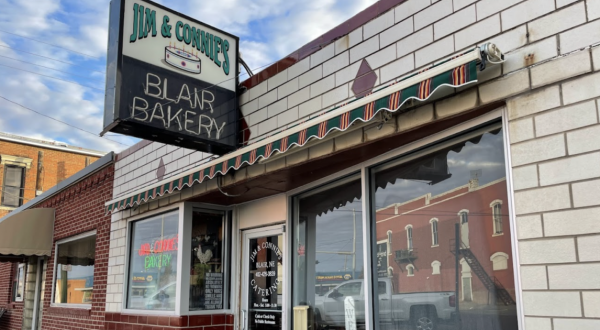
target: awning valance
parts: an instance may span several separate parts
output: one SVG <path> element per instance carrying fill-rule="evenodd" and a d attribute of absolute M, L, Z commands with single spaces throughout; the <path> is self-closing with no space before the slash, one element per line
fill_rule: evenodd
<path fill-rule="evenodd" d="M 0 224 L 0 257 L 17 256 L 50 256 L 52 251 L 54 220 L 55 210 L 52 208 L 39 208 L 35 209 L 28 209 L 15 214 L 7 216 Z"/>
<path fill-rule="evenodd" d="M 345 131 L 355 122 L 370 122 L 381 112 L 395 113 L 410 101 L 424 101 L 430 98 L 435 91 L 443 87 L 457 88 L 477 82 L 478 68 L 482 60 L 482 49 L 476 48 L 465 53 L 427 68 L 381 88 L 365 96 L 325 111 L 316 117 L 271 136 L 206 163 L 197 168 L 165 180 L 149 188 L 142 189 L 105 204 L 107 212 L 119 210 L 136 205 L 213 178 L 219 174 L 223 175 L 232 170 L 236 170 L 246 164 L 251 165 L 262 159 L 267 159 L 277 153 L 283 153 L 293 148 L 301 147 L 314 139 L 324 139 L 331 131 Z"/>

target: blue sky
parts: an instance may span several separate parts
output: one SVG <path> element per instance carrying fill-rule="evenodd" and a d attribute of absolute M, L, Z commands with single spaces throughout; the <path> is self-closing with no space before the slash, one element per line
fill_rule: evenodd
<path fill-rule="evenodd" d="M 107 139 L 98 137 L 102 124 L 109 0 L 0 0 L 0 100 L 0 131 L 36 138 L 65 142 L 70 145 L 105 151 L 120 151 L 137 142 L 137 139 L 108 133 Z M 207 1 L 191 0 L 162 0 L 157 2 L 240 37 L 240 53 L 252 69 L 257 68 L 278 60 L 374 3 L 376 0 L 232 0 Z M 7 99 L 90 132 L 96 133 L 96 136 L 46 118 L 1 98 Z"/>

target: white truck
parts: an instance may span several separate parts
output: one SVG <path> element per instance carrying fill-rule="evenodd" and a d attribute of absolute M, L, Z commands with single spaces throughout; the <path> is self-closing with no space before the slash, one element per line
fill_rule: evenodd
<path fill-rule="evenodd" d="M 454 291 L 446 292 L 431 292 L 395 293 L 391 279 L 387 278 L 378 278 L 379 323 L 396 324 L 410 322 L 417 330 L 434 330 L 439 323 L 446 323 L 454 319 L 456 297 Z M 364 324 L 365 318 L 364 289 L 362 280 L 351 280 L 338 285 L 323 295 L 315 298 L 315 322 L 318 328 L 323 329 L 330 327 L 343 327 L 345 323 L 344 299 L 350 295 L 354 300 L 356 320 L 358 324 Z"/>

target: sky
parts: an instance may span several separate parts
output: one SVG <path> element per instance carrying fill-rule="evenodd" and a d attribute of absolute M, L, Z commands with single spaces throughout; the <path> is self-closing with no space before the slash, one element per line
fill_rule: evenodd
<path fill-rule="evenodd" d="M 98 137 L 103 128 L 104 91 L 109 0 L 0 0 L 0 91 L 0 131 L 34 138 L 63 142 L 69 145 L 104 151 L 121 151 L 136 143 L 137 139 L 112 133 L 106 134 L 104 138 Z M 210 1 L 188 0 L 162 0 L 157 2 L 206 23 L 238 36 L 240 40 L 240 51 L 244 60 L 255 73 L 263 67 L 280 59 L 366 8 L 377 0 L 230 0 Z M 241 82 L 247 78 L 245 74 L 239 77 Z M 46 115 L 62 122 L 50 120 Z"/>

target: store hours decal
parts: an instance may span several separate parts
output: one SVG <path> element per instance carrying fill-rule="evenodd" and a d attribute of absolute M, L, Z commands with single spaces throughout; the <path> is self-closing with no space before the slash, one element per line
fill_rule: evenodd
<path fill-rule="evenodd" d="M 259 304 L 255 303 L 253 307 L 258 308 L 262 308 L 277 307 L 277 304 L 270 304 L 267 298 L 276 293 L 280 282 L 277 276 L 277 268 L 282 259 L 282 253 L 278 246 L 271 242 L 263 242 L 257 246 L 255 250 L 253 250 L 250 256 L 250 261 L 256 265 L 256 269 L 265 269 L 262 271 L 258 271 L 254 274 L 254 278 L 250 281 L 250 285 L 253 291 L 257 293 L 259 297 L 264 297 Z M 257 256 L 261 250 L 269 250 L 277 256 L 277 260 L 267 261 L 257 261 Z M 256 281 L 261 278 L 265 278 L 265 283 L 271 283 L 271 284 L 263 287 Z"/>

